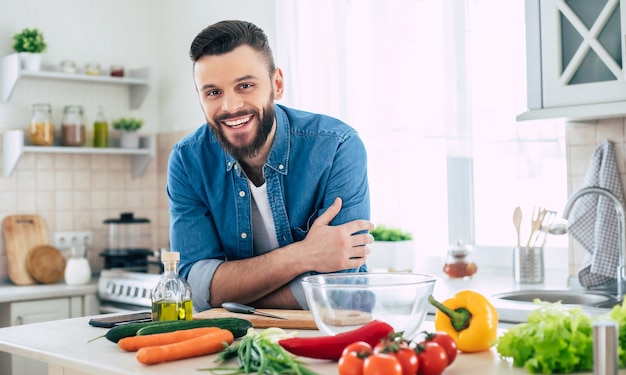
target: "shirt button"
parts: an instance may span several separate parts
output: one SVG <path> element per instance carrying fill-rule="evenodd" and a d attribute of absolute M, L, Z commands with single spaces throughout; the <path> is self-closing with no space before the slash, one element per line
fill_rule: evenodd
<path fill-rule="evenodd" d="M 246 195 L 245 191 L 240 191 L 239 194 L 240 197 L 244 197 Z"/>
<path fill-rule="evenodd" d="M 283 170 L 284 169 L 284 165 L 281 164 L 278 166 L 279 170 Z"/>
<path fill-rule="evenodd" d="M 247 233 L 243 232 L 241 234 L 241 238 L 244 239 L 248 238 L 247 237 Z"/>
<path fill-rule="evenodd" d="M 236 163 L 234 166 L 234 169 L 238 170 L 236 169 L 238 169 L 238 165 Z"/>

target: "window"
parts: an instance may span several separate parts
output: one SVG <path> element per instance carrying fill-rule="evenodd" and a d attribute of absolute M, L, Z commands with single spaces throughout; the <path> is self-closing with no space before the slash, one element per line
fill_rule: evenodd
<path fill-rule="evenodd" d="M 520 205 L 524 212 L 524 224 L 529 228 L 532 208 L 539 205 L 555 211 L 561 211 L 567 198 L 564 123 L 550 120 L 518 123 L 514 117 L 526 109 L 524 3 L 493 0 L 322 0 L 311 2 L 277 0 L 276 59 L 285 74 L 287 87 L 283 103 L 296 108 L 329 114 L 342 119 L 358 130 L 368 149 L 372 210 L 374 223 L 398 226 L 413 233 L 423 251 L 432 255 L 444 255 L 449 244 L 461 239 L 480 247 L 512 248 L 516 242 L 512 219 L 514 207 Z"/>

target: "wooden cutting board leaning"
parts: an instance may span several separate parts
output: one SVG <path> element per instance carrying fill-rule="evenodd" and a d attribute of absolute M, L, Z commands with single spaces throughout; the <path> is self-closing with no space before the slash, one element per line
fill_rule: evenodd
<path fill-rule="evenodd" d="M 28 270 L 27 265 L 27 258 L 30 251 L 38 246 L 48 244 L 48 239 L 46 225 L 44 219 L 38 215 L 9 215 L 3 221 L 3 230 L 6 248 L 10 280 L 17 285 L 32 285 L 37 283 Z"/>

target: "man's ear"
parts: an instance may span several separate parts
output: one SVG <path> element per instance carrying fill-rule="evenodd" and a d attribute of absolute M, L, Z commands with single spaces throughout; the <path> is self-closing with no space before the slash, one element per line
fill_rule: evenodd
<path fill-rule="evenodd" d="M 282 71 L 280 68 L 276 68 L 274 72 L 272 77 L 272 81 L 274 92 L 274 99 L 277 100 L 281 99 L 283 95 L 284 91 L 284 80 Z"/>

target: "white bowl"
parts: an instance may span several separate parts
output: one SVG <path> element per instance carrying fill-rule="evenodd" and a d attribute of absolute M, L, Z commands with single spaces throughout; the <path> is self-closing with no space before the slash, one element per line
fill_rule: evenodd
<path fill-rule="evenodd" d="M 303 278 L 302 282 L 309 307 L 319 331 L 327 335 L 335 335 L 339 333 L 355 329 L 375 319 L 383 321 L 391 325 L 396 332 L 404 331 L 404 337 L 411 340 L 419 333 L 419 329 L 425 317 L 428 304 L 428 298 L 432 293 L 436 279 L 432 276 L 428 275 L 397 272 L 384 273 L 342 273 L 322 274 Z"/>

